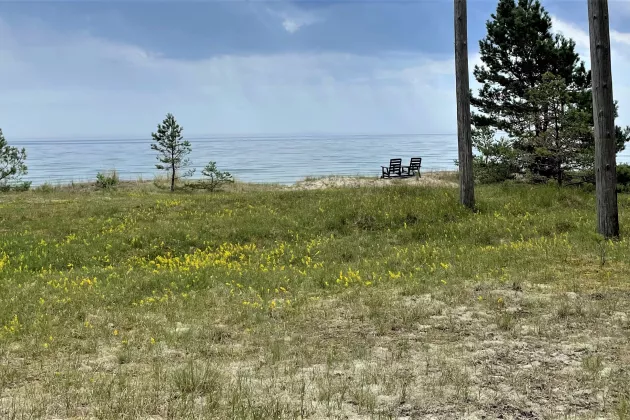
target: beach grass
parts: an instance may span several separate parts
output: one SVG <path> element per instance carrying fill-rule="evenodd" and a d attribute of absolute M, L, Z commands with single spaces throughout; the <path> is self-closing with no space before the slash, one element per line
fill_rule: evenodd
<path fill-rule="evenodd" d="M 579 189 L 508 184 L 477 187 L 478 212 L 471 213 L 459 206 L 456 187 L 404 185 L 309 190 L 234 186 L 221 193 L 168 192 L 149 187 L 96 190 L 58 188 L 0 195 L 0 419 L 47 418 L 150 419 L 266 419 L 515 418 L 630 418 L 630 286 L 629 195 L 619 195 L 622 240 L 606 242 L 595 233 L 594 194 Z"/>

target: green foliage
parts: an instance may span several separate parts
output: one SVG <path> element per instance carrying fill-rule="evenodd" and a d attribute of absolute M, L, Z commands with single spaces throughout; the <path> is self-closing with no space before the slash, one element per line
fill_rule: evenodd
<path fill-rule="evenodd" d="M 473 130 L 472 137 L 474 147 L 478 153 L 473 158 L 473 171 L 478 182 L 485 183 L 490 183 L 499 182 L 514 178 L 519 173 L 518 158 L 517 153 L 508 139 L 504 138 L 497 140 L 495 138 L 496 131 L 488 127 Z"/>
<path fill-rule="evenodd" d="M 530 180 L 542 180 L 555 179 L 562 183 L 567 171 L 579 170 L 587 171 L 593 167 L 594 153 L 593 116 L 591 90 L 591 76 L 575 51 L 575 42 L 552 32 L 552 19 L 538 0 L 500 0 L 495 13 L 486 24 L 487 36 L 480 42 L 481 66 L 475 66 L 474 76 L 481 85 L 477 95 L 472 95 L 471 102 L 477 111 L 471 116 L 476 129 L 489 128 L 506 132 L 510 146 L 518 152 L 519 172 L 527 174 Z M 630 137 L 630 128 L 616 127 L 617 150 L 622 151 Z"/>
<path fill-rule="evenodd" d="M 35 190 L 39 192 L 48 193 L 55 191 L 55 187 L 49 182 L 44 182 L 44 183 L 38 186 Z"/>
<path fill-rule="evenodd" d="M 625 149 L 625 144 L 630 141 L 630 125 L 623 128 L 619 126 L 615 126 L 615 136 L 617 149 L 617 153 Z M 618 109 L 617 104 L 615 104 L 615 117 L 617 117 Z"/>
<path fill-rule="evenodd" d="M 31 181 L 18 181 L 20 182 L 16 182 L 9 184 L 0 185 L 0 192 L 7 192 L 11 191 L 18 192 L 24 192 L 30 190 L 32 184 Z"/>
<path fill-rule="evenodd" d="M 166 170 L 169 174 L 171 191 L 174 191 L 176 180 L 182 177 L 187 177 L 193 175 L 194 169 L 179 173 L 181 169 L 188 167 L 191 163 L 186 156 L 190 154 L 192 150 L 190 142 L 184 140 L 182 135 L 183 129 L 177 122 L 172 114 L 169 113 L 161 124 L 158 124 L 157 133 L 152 133 L 152 137 L 155 142 L 151 144 L 151 149 L 158 152 L 157 160 L 161 163 L 156 164 L 156 168 L 160 170 Z"/>
<path fill-rule="evenodd" d="M 630 165 L 626 164 L 620 164 L 616 166 L 617 178 L 617 184 L 618 190 L 625 192 L 630 192 Z"/>
<path fill-rule="evenodd" d="M 97 178 L 96 183 L 97 188 L 102 189 L 106 189 L 115 187 L 119 182 L 119 178 L 117 173 L 115 170 L 107 173 L 98 173 L 96 177 Z"/>
<path fill-rule="evenodd" d="M 18 181 L 20 182 L 13 183 L 10 188 L 11 191 L 22 192 L 24 192 L 30 190 L 32 183 L 31 181 Z"/>
<path fill-rule="evenodd" d="M 0 128 L 0 191 L 17 190 L 23 191 L 30 189 L 31 182 L 22 182 L 21 177 L 27 174 L 27 168 L 25 161 L 27 156 L 24 148 L 20 149 L 9 145 Z"/>
<path fill-rule="evenodd" d="M 551 18 L 539 1 L 523 0 L 500 0 L 496 12 L 486 24 L 487 36 L 480 41 L 480 52 L 483 65 L 474 67 L 474 77 L 482 85 L 477 96 L 472 97 L 472 103 L 480 113 L 473 115 L 473 124 L 479 128 L 489 126 L 505 132 L 513 139 L 536 129 L 532 121 L 523 120 L 523 116 L 530 114 L 537 109 L 527 98 L 529 91 L 537 86 L 546 72 L 551 72 L 561 77 L 580 94 L 574 100 L 585 100 L 587 93 L 583 91 L 589 86 L 590 78 L 575 51 L 575 43 L 559 35 L 553 35 Z"/>
<path fill-rule="evenodd" d="M 216 162 L 211 161 L 206 165 L 202 171 L 202 175 L 206 178 L 201 181 L 201 185 L 206 189 L 213 191 L 220 189 L 224 185 L 228 183 L 233 183 L 234 179 L 230 173 L 226 171 L 224 172 L 217 169 Z"/>
<path fill-rule="evenodd" d="M 576 104 L 571 101 L 571 93 L 566 84 L 564 79 L 551 73 L 545 73 L 543 77 L 541 83 L 529 91 L 528 99 L 536 111 L 532 112 L 528 117 L 539 129 L 523 139 L 523 143 L 528 146 L 521 151 L 524 167 L 528 168 L 530 175 L 536 177 L 557 179 L 558 183 L 562 184 L 566 172 L 579 168 L 588 167 L 594 158 L 591 142 L 592 136 L 591 122 L 592 115 L 587 113 Z"/>

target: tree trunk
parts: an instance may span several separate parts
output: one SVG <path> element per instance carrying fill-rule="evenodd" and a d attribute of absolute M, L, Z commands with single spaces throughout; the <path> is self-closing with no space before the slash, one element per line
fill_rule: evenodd
<path fill-rule="evenodd" d="M 595 142 L 595 167 L 597 214 L 597 226 L 598 232 L 607 238 L 619 237 L 619 230 L 618 209 L 616 187 L 616 152 L 611 65 L 608 5 L 607 0 L 588 0 L 588 6 L 592 79 L 592 89 Z"/>
<path fill-rule="evenodd" d="M 467 36 L 467 7 L 466 0 L 454 0 L 455 51 L 456 83 L 458 138 L 460 200 L 461 204 L 471 209 L 475 207 L 473 170 L 472 163 L 472 148 L 470 102 Z"/>
<path fill-rule="evenodd" d="M 171 166 L 171 189 L 170 187 L 171 192 L 174 192 L 175 178 L 175 166 L 174 161 Z"/>

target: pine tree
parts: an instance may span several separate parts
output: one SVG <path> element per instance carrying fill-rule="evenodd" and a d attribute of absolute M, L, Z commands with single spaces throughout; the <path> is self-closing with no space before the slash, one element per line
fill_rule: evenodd
<path fill-rule="evenodd" d="M 182 135 L 183 129 L 176 121 L 174 116 L 169 113 L 160 125 L 158 123 L 157 133 L 152 133 L 152 137 L 155 142 L 151 144 L 151 149 L 158 152 L 157 160 L 161 163 L 155 165 L 157 169 L 169 171 L 170 179 L 170 190 L 174 191 L 176 180 L 181 177 L 186 177 L 191 175 L 195 170 L 191 170 L 179 175 L 178 172 L 183 168 L 189 166 L 190 162 L 186 157 L 192 151 L 190 142 L 184 140 Z"/>
<path fill-rule="evenodd" d="M 15 187 L 16 182 L 20 181 L 21 176 L 27 174 L 27 167 L 25 163 L 26 157 L 26 152 L 24 148 L 20 149 L 10 146 L 6 140 L 1 129 L 0 130 L 0 190 L 3 190 Z M 25 187 L 30 186 L 30 182 L 22 184 Z"/>
<path fill-rule="evenodd" d="M 545 177 L 557 177 L 557 162 L 550 156 L 536 155 L 535 150 L 542 135 L 547 135 L 554 121 L 550 120 L 549 103 L 539 99 L 533 102 L 530 93 L 540 88 L 545 74 L 550 74 L 563 81 L 566 91 L 563 95 L 563 106 L 580 112 L 580 118 L 587 117 L 589 126 L 593 127 L 591 86 L 591 76 L 575 51 L 574 41 L 552 32 L 552 20 L 538 0 L 500 0 L 496 11 L 486 23 L 487 35 L 480 43 L 481 66 L 476 66 L 473 72 L 476 79 L 482 86 L 476 96 L 472 95 L 471 102 L 476 109 L 472 116 L 472 122 L 476 129 L 488 128 L 505 132 L 516 151 L 527 158 L 519 160 L 526 165 L 520 169 Z M 594 135 L 580 130 L 565 141 L 575 141 L 575 148 L 581 148 L 583 170 L 593 166 L 588 154 L 594 151 Z M 625 144 L 630 138 L 630 129 L 616 128 L 618 151 L 623 150 Z"/>
<path fill-rule="evenodd" d="M 566 84 L 580 93 L 574 100 L 584 100 L 590 79 L 575 50 L 575 43 L 559 35 L 552 34 L 552 22 L 549 16 L 538 0 L 500 0 L 496 12 L 486 24 L 487 36 L 480 41 L 480 52 L 483 65 L 474 67 L 475 79 L 482 85 L 476 97 L 472 97 L 472 104 L 480 113 L 473 113 L 473 123 L 477 128 L 490 127 L 506 132 L 510 137 L 518 137 L 545 129 L 543 120 L 534 124 L 526 117 L 534 113 L 533 105 L 527 98 L 528 92 L 540 83 L 544 74 L 549 72 L 564 79 Z"/>
<path fill-rule="evenodd" d="M 527 166 L 535 168 L 534 174 L 541 174 L 548 178 L 555 178 L 561 186 L 566 172 L 583 166 L 585 160 L 593 160 L 593 151 L 586 142 L 592 135 L 592 115 L 571 100 L 572 93 L 562 78 L 547 72 L 539 85 L 529 91 L 528 100 L 532 104 L 532 108 L 541 110 L 530 115 L 532 124 L 545 127 L 526 140 L 530 147 L 530 151 L 522 154 L 522 158 L 527 162 Z"/>

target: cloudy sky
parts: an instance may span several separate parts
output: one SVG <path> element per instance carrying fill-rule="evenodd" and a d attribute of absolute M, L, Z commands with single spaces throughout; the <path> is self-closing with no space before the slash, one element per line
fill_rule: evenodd
<path fill-rule="evenodd" d="M 147 136 L 168 111 L 174 113 L 189 135 L 259 133 L 455 133 L 455 121 L 452 1 L 438 0 L 249 0 L 207 0 L 57 1 L 1 0 L 0 5 L 0 125 L 8 139 Z M 620 100 L 620 123 L 630 123 L 630 1 L 610 2 L 615 97 Z M 588 34 L 586 1 L 542 1 L 553 16 L 556 29 L 573 38 L 585 60 L 588 56 Z M 478 40 L 486 34 L 484 24 L 497 5 L 493 0 L 469 0 L 469 31 L 471 68 L 478 60 Z"/>

